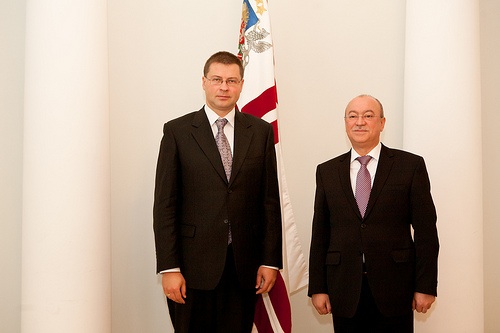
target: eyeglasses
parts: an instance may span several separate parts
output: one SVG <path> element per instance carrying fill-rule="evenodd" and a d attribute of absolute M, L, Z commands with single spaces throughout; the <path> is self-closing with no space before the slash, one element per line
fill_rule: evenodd
<path fill-rule="evenodd" d="M 241 83 L 242 80 L 239 80 L 234 78 L 230 78 L 225 80 L 219 77 L 217 77 L 209 78 L 205 77 L 208 82 L 213 86 L 221 86 L 225 81 L 228 87 L 234 87 Z"/>
<path fill-rule="evenodd" d="M 373 121 L 377 118 L 382 118 L 382 117 L 369 113 L 371 114 L 356 115 L 358 114 L 350 114 L 344 117 L 344 119 L 348 122 L 355 122 L 360 118 L 367 122 Z"/>

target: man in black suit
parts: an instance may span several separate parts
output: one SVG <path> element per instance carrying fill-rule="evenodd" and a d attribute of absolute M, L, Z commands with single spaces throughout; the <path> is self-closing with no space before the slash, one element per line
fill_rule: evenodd
<path fill-rule="evenodd" d="M 350 151 L 318 166 L 316 176 L 317 185 L 315 198 L 310 255 L 310 277 L 308 294 L 319 314 L 332 313 L 335 332 L 389 332 L 400 333 L 413 332 L 413 310 L 425 313 L 431 306 L 435 299 L 437 287 L 437 262 L 439 246 L 436 225 L 437 216 L 430 191 L 430 183 L 423 158 L 407 152 L 389 148 L 380 143 L 380 135 L 384 128 L 386 120 L 381 103 L 374 96 L 360 95 L 348 103 L 345 112 L 346 131 L 352 146 Z M 366 171 L 370 172 L 366 177 L 368 189 L 366 201 L 362 203 L 363 189 L 357 189 L 358 174 Z"/>
<path fill-rule="evenodd" d="M 256 295 L 270 291 L 276 280 L 278 269 L 282 267 L 282 242 L 280 205 L 273 131 L 272 126 L 263 120 L 237 110 L 236 103 L 242 90 L 244 69 L 240 60 L 233 53 L 219 52 L 210 57 L 205 64 L 202 86 L 206 96 L 206 105 L 199 110 L 168 122 L 164 126 L 157 167 L 154 208 L 154 227 L 157 263 L 157 272 L 162 274 L 162 286 L 167 299 L 171 319 L 176 332 L 251 332 L 256 299 Z M 221 131 L 216 126 L 219 118 L 225 118 Z M 218 148 L 221 137 L 228 146 Z M 221 154 L 218 149 L 225 149 Z"/>

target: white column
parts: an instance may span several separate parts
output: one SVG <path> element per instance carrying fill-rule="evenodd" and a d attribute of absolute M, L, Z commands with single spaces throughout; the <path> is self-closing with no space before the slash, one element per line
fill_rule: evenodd
<path fill-rule="evenodd" d="M 438 227 L 441 246 L 439 262 L 438 300 L 430 314 L 416 316 L 416 332 L 483 332 L 483 258 L 481 117 L 479 19 L 479 4 L 477 0 L 436 1 L 432 0 L 407 0 L 404 132 L 404 148 L 420 154 L 426 159 L 431 179 L 432 190 L 438 213 Z"/>
<path fill-rule="evenodd" d="M 22 294 L 21 327 L 23 333 L 84 332 L 111 332 L 110 239 L 109 128 L 107 58 L 107 2 L 99 0 L 27 0 L 25 90 L 23 216 L 22 237 Z"/>

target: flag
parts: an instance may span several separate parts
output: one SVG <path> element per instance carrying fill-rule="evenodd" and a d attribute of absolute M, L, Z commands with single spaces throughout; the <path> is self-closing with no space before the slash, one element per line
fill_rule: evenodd
<path fill-rule="evenodd" d="M 274 66 L 274 54 L 267 0 L 243 0 L 238 51 L 238 55 L 242 61 L 245 68 L 245 85 L 238 102 L 241 111 L 261 118 L 272 124 L 274 130 L 278 169 L 282 215 L 284 268 L 278 275 L 276 283 L 272 290 L 258 299 L 254 321 L 254 328 L 253 332 L 266 333 L 280 332 L 291 333 L 291 312 L 289 295 L 306 286 L 308 281 L 308 271 L 297 232 L 286 181 L 282 157 L 278 127 L 278 102 Z"/>

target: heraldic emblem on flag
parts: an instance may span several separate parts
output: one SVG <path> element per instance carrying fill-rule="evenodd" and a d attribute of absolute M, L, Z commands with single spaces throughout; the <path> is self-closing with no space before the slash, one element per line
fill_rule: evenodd
<path fill-rule="evenodd" d="M 253 332 L 266 333 L 290 333 L 292 324 L 289 294 L 299 290 L 307 285 L 308 277 L 308 271 L 298 236 L 285 177 L 278 130 L 278 102 L 274 69 L 274 55 L 268 6 L 267 0 L 243 0 L 238 51 L 238 56 L 242 61 L 245 68 L 245 85 L 238 102 L 241 111 L 261 118 L 272 124 L 274 129 L 278 168 L 282 216 L 284 269 L 279 274 L 275 285 L 271 291 L 259 298 L 255 309 L 254 326 Z"/>

